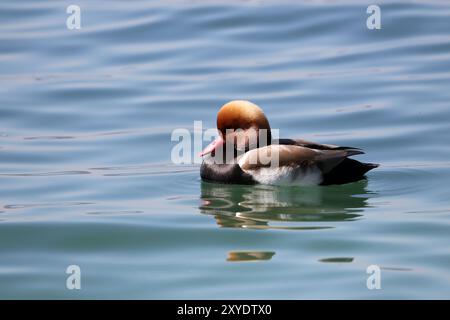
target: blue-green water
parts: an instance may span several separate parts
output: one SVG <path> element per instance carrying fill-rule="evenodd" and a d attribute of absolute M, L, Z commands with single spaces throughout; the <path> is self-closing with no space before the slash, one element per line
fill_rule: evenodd
<path fill-rule="evenodd" d="M 66 29 L 68 1 L 2 1 L 0 5 L 0 298 L 444 298 L 450 297 L 450 3 L 426 1 L 381 1 L 382 30 L 368 30 L 366 25 L 368 1 L 289 1 L 182 1 L 75 1 L 81 8 L 81 30 Z M 274 128 L 279 128 L 282 137 L 300 137 L 316 141 L 364 148 L 366 153 L 357 159 L 382 164 L 368 175 L 368 180 L 342 186 L 298 188 L 224 186 L 200 182 L 198 165 L 177 166 L 170 162 L 172 129 L 193 127 L 194 121 L 202 120 L 205 127 L 214 127 L 216 111 L 223 103 L 236 98 L 252 100 L 264 109 Z M 81 269 L 81 290 L 66 289 L 66 267 L 77 264 Z M 369 290 L 366 285 L 368 265 L 381 267 L 381 290 Z"/>

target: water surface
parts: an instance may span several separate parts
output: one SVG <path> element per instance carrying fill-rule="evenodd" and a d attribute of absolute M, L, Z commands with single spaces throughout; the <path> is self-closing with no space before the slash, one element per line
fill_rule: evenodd
<path fill-rule="evenodd" d="M 382 30 L 367 30 L 366 23 L 368 1 L 287 1 L 238 1 L 178 2 L 154 1 L 112 2 L 76 0 L 82 11 L 82 30 L 67 30 L 66 23 L 68 1 L 2 1 L 0 8 L 0 298 L 272 298 L 353 298 L 384 299 L 450 298 L 450 90 L 450 5 L 443 1 L 381 1 Z M 171 132 L 178 127 L 192 130 L 195 120 L 202 120 L 205 128 L 214 127 L 217 108 L 231 99 L 250 99 L 264 108 L 273 128 L 279 128 L 282 137 L 300 137 L 320 142 L 354 146 L 366 149 L 358 160 L 382 164 L 368 174 L 368 180 L 341 186 L 315 187 L 229 186 L 200 182 L 198 164 L 175 166 L 171 161 Z M 67 266 L 79 265 L 82 273 L 82 290 L 66 290 Z M 367 290 L 368 265 L 380 266 L 382 290 Z"/>

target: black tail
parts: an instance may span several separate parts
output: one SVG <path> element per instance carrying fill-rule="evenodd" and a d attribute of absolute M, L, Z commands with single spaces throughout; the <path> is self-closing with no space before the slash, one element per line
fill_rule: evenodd
<path fill-rule="evenodd" d="M 362 163 L 353 159 L 347 158 L 329 172 L 324 174 L 322 183 L 320 184 L 322 185 L 343 184 L 358 181 L 365 178 L 365 173 L 379 166 L 378 164 L 368 163 Z"/>

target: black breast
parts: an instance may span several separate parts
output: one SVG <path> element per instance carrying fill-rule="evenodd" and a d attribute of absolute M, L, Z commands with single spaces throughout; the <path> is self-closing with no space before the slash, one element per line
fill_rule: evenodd
<path fill-rule="evenodd" d="M 242 170 L 238 164 L 208 164 L 203 162 L 201 166 L 200 173 L 202 180 L 206 181 L 222 183 L 233 184 L 254 184 L 256 183 L 251 176 L 246 173 Z"/>

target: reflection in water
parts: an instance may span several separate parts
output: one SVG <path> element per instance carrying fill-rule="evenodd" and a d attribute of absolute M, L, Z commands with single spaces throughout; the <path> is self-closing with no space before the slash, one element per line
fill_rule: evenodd
<path fill-rule="evenodd" d="M 352 257 L 335 257 L 333 258 L 327 258 L 321 259 L 318 261 L 325 263 L 349 263 L 353 262 L 354 258 Z"/>
<path fill-rule="evenodd" d="M 214 216 L 218 225 L 222 227 L 227 227 L 261 229 L 280 229 L 305 230 L 331 228 L 333 226 L 325 222 L 351 221 L 360 217 L 370 195 L 366 189 L 368 181 L 359 182 L 340 186 L 314 187 L 272 186 L 262 185 L 249 186 L 239 185 L 229 185 L 201 182 L 201 195 L 202 203 L 199 209 L 201 213 Z"/>
<path fill-rule="evenodd" d="M 227 261 L 238 262 L 244 262 L 257 261 L 270 260 L 275 254 L 275 252 L 252 251 L 251 251 L 233 251 L 228 253 L 228 256 Z"/>

